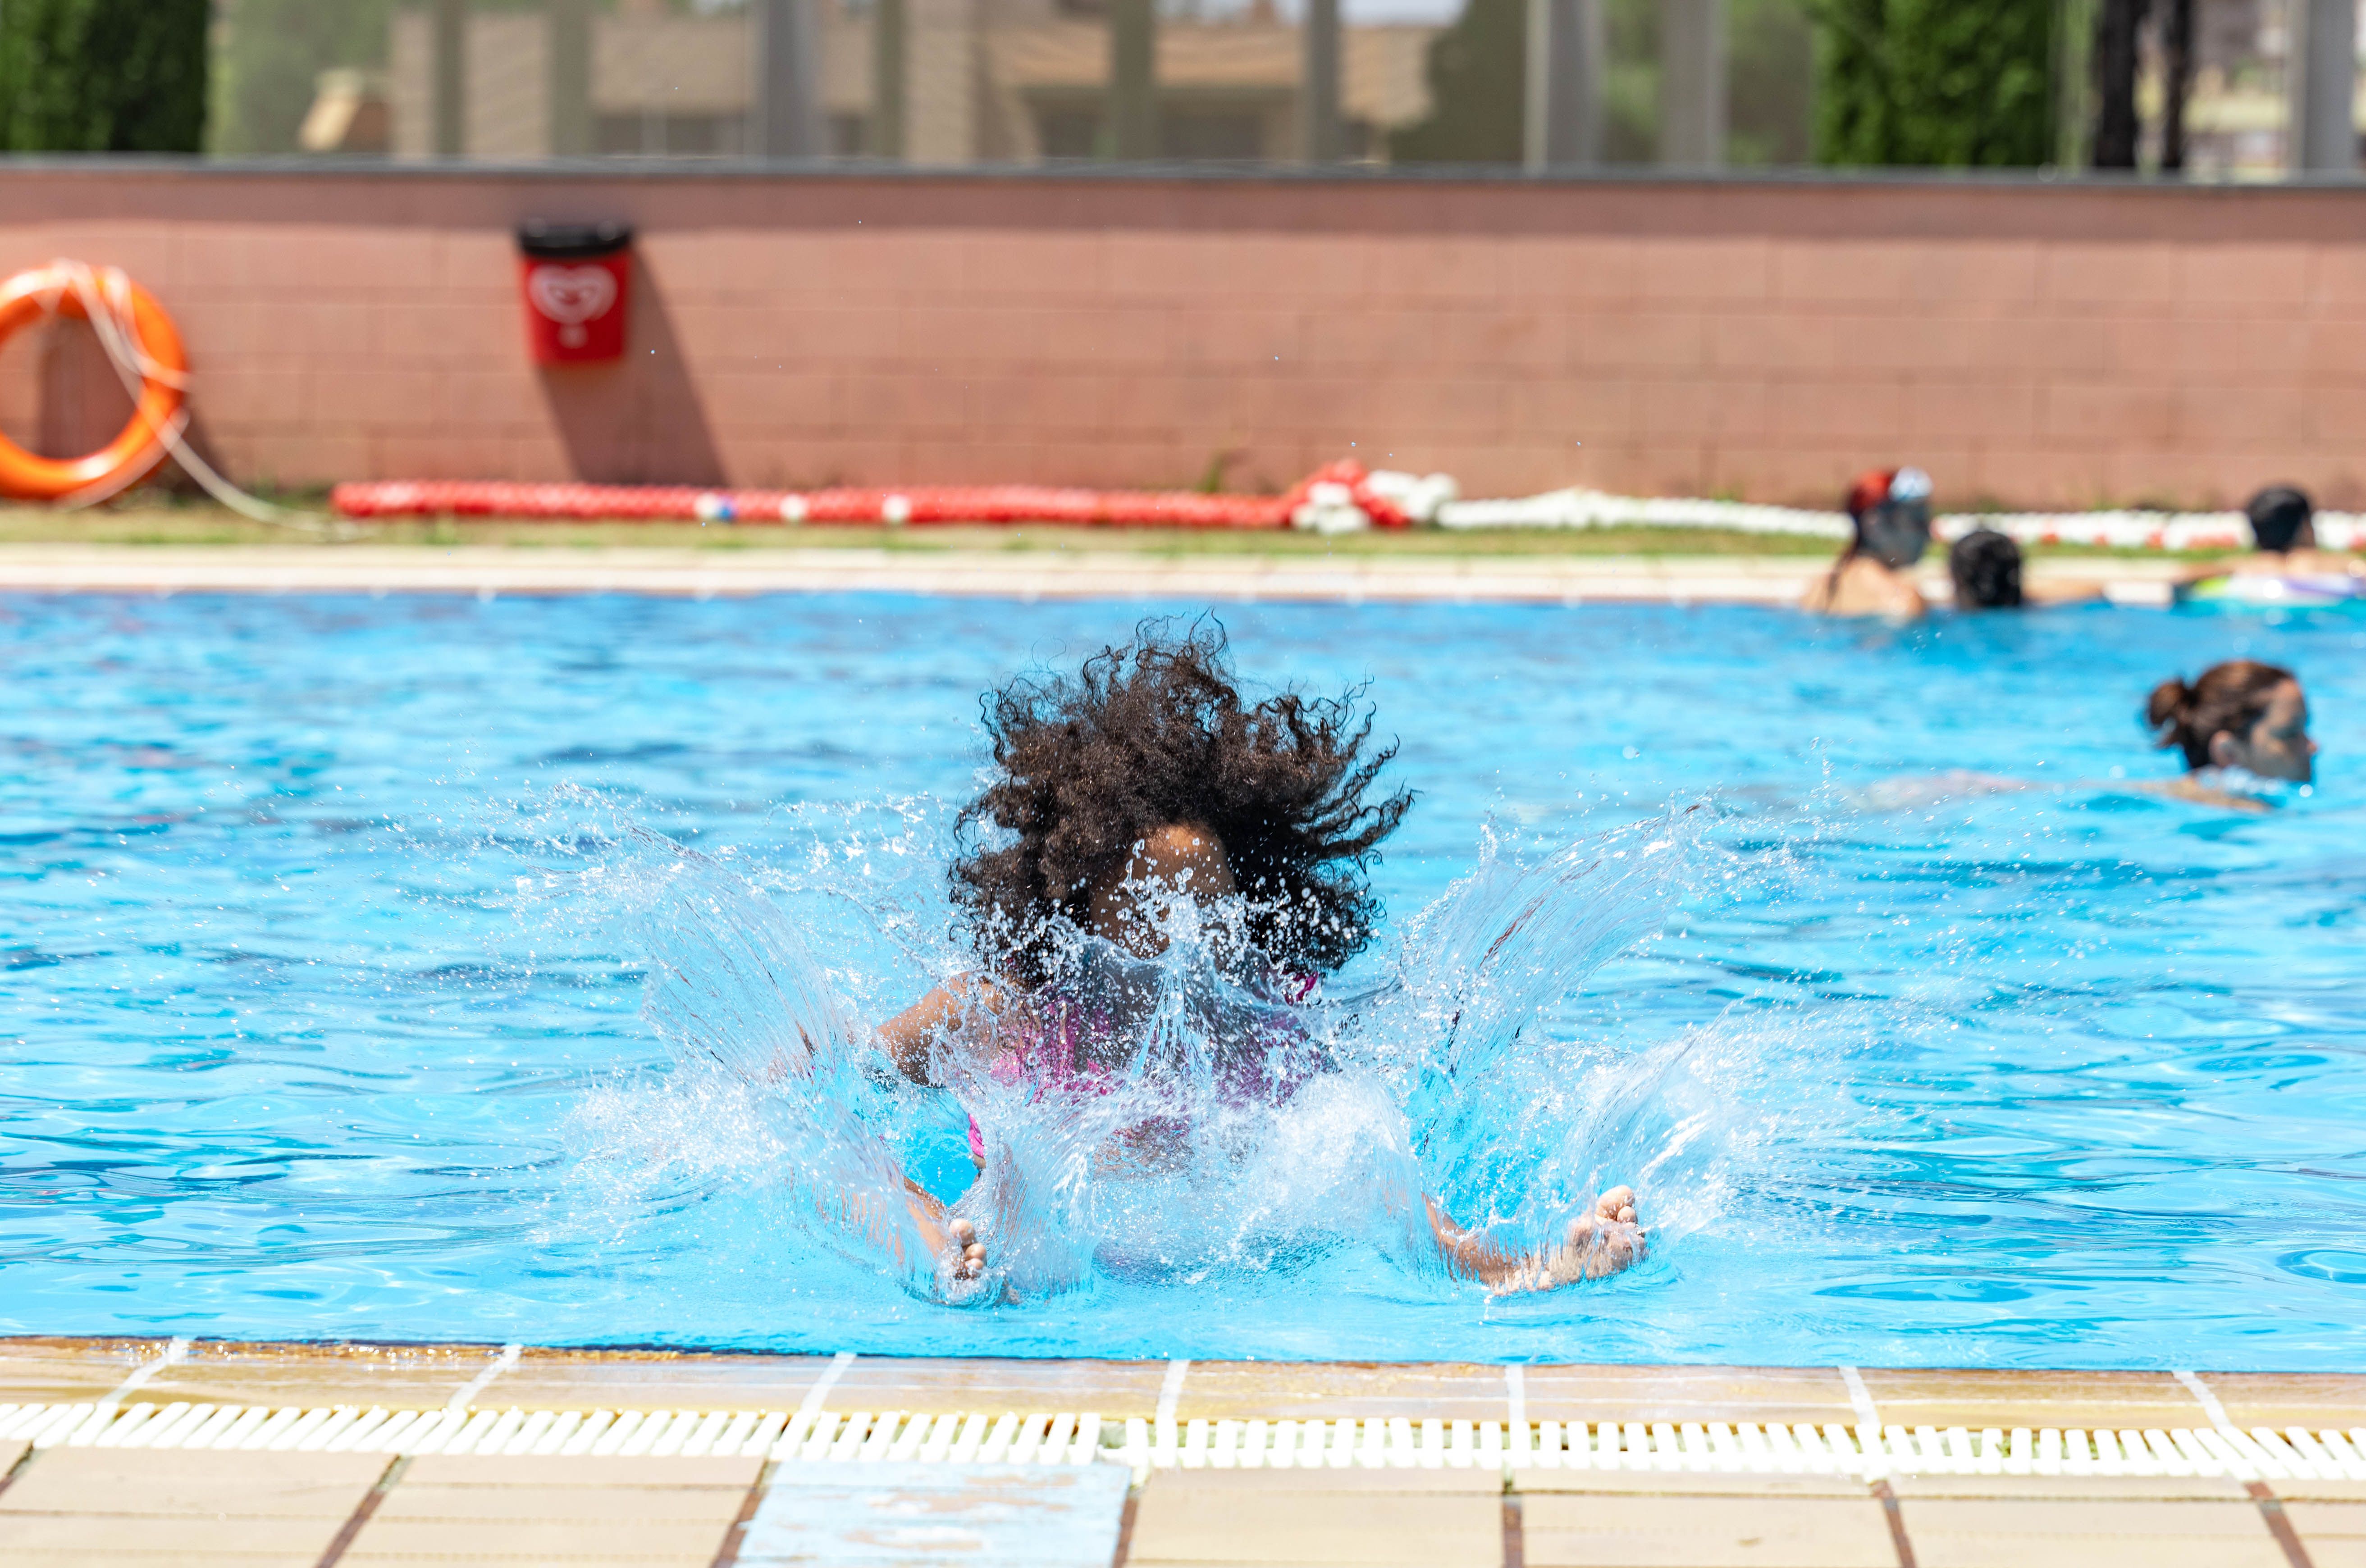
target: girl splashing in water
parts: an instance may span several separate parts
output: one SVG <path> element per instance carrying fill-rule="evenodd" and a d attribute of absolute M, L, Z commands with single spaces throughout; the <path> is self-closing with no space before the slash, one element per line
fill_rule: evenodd
<path fill-rule="evenodd" d="M 1150 1181 L 1183 1169 L 1192 1139 L 1232 1114 L 1287 1103 L 1328 1066 L 1294 1009 L 1371 939 L 1378 911 L 1364 871 L 1412 801 L 1405 791 L 1369 800 L 1393 747 L 1374 749 L 1349 700 L 1313 700 L 1288 692 L 1249 704 L 1231 675 L 1221 631 L 1165 638 L 1147 629 L 1131 647 L 1103 650 L 1073 679 L 1016 680 L 985 700 L 995 776 L 960 817 L 964 852 L 951 878 L 981 969 L 943 984 L 877 1030 L 880 1043 L 904 1075 L 970 1099 L 1025 1100 L 1091 1146 L 1082 1156 L 1097 1176 Z M 1548 1249 L 1515 1251 L 1459 1225 L 1425 1193 L 1407 1227 L 1452 1272 L 1504 1292 L 1541 1290 L 1617 1272 L 1644 1254 L 1632 1191 L 1606 1191 Z M 906 1179 L 909 1215 L 952 1294 L 985 1274 L 987 1249 L 975 1226 Z M 987 1143 L 973 1114 L 970 1153 L 986 1176 Z M 1008 1188 L 963 1208 L 1008 1209 Z"/>

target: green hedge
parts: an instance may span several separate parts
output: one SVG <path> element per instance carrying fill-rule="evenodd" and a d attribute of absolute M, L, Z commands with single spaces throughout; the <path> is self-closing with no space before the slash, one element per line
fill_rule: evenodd
<path fill-rule="evenodd" d="M 0 0 L 0 148 L 14 151 L 196 152 L 201 149 L 207 119 L 209 0 Z"/>
<path fill-rule="evenodd" d="M 2055 150 L 2053 90 L 2055 0 L 1817 0 L 1818 39 L 1817 156 L 1822 163 L 1868 165 L 2031 166 L 2050 162 Z"/>

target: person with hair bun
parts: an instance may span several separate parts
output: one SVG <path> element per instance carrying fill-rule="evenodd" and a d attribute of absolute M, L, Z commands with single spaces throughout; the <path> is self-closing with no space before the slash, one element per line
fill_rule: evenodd
<path fill-rule="evenodd" d="M 1844 616 L 1877 615 L 1896 620 L 1918 619 L 1926 613 L 1927 604 L 1910 575 L 1930 545 L 1932 481 L 1918 468 L 1869 470 L 1853 481 L 1845 501 L 1854 532 L 1825 577 L 1813 583 L 1801 599 L 1801 608 L 1811 613 Z"/>
<path fill-rule="evenodd" d="M 2166 787 L 2166 792 L 2200 802 L 2263 811 L 2269 804 L 2255 785 L 2261 780 L 2309 783 L 2317 745 L 2307 734 L 2308 709 L 2301 683 L 2289 669 L 2258 661 L 2239 658 L 2214 666 L 2190 683 L 2179 677 L 2165 680 L 2151 692 L 2145 717 L 2159 748 L 2180 750 L 2190 769 L 2185 777 Z"/>

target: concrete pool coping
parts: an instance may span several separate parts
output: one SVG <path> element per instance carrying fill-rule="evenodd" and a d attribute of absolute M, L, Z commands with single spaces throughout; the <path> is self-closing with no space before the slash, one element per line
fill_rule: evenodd
<path fill-rule="evenodd" d="M 28 1337 L 0 1339 L 0 1549 L 9 1562 L 741 1562 L 1514 1563 L 2011 1563 L 2146 1560 L 2147 1566 L 2357 1562 L 2366 1546 L 2366 1376 L 2308 1373 L 900 1358 L 450 1344 L 308 1344 Z M 1817 1426 L 1887 1455 L 1876 1464 L 1807 1463 Z M 2223 1457 L 2248 1432 L 2278 1446 L 2262 1465 L 2211 1464 L 2194 1433 Z M 1297 1450 L 1233 1443 L 1244 1429 L 1312 1432 Z M 429 1440 L 364 1441 L 394 1413 Z M 631 1425 L 638 1439 L 595 1444 L 583 1433 Z"/>
<path fill-rule="evenodd" d="M 973 598 L 1333 602 L 1790 604 L 1830 566 L 1823 556 L 1505 555 L 1400 556 L 1161 555 L 1129 550 L 1008 551 L 778 547 L 741 552 L 624 547 L 551 551 L 501 547 L 23 544 L 0 545 L 0 592 L 454 594 L 479 597 L 623 593 L 701 598 L 780 593 L 893 592 Z M 2091 588 L 2122 606 L 2161 607 L 2189 562 L 2068 556 L 2029 563 L 2033 588 Z M 1944 603 L 1948 592 L 1943 561 L 1932 560 L 1920 576 L 1926 596 Z"/>

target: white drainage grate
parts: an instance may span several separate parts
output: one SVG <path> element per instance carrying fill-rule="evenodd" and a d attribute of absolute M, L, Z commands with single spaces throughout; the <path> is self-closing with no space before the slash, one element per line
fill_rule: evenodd
<path fill-rule="evenodd" d="M 933 1414 L 807 1411 L 534 1411 L 484 1408 L 423 1410 L 351 1406 L 304 1409 L 176 1403 L 163 1405 L 0 1405 L 0 1439 L 28 1439 L 36 1446 L 370 1452 L 392 1454 L 760 1457 L 776 1461 L 1041 1463 L 1087 1463 L 1104 1456 L 1102 1421 L 1097 1415 Z"/>
<path fill-rule="evenodd" d="M 1826 1424 L 1497 1422 L 1404 1417 L 1333 1420 L 1105 1420 L 1097 1414 L 716 1411 L 320 1408 L 99 1403 L 0 1406 L 0 1437 L 50 1446 L 446 1454 L 761 1457 L 774 1462 L 1069 1464 L 1110 1461 L 1143 1471 L 1169 1468 L 1558 1468 L 1716 1473 L 1924 1473 L 2366 1480 L 2366 1428 L 2007 1429 Z"/>
<path fill-rule="evenodd" d="M 2366 1427 L 2343 1431 L 2199 1429 L 1953 1428 L 1758 1423 L 1500 1423 L 1400 1418 L 1357 1421 L 1191 1421 L 1177 1434 L 1170 1424 L 1128 1421 L 1123 1443 L 1109 1456 L 1144 1468 L 1384 1468 L 1586 1469 L 1708 1473 L 1834 1473 L 1870 1477 L 1894 1473 L 2027 1474 L 2082 1476 L 2225 1476 L 2241 1480 L 2296 1478 L 2366 1480 Z"/>

